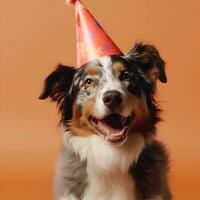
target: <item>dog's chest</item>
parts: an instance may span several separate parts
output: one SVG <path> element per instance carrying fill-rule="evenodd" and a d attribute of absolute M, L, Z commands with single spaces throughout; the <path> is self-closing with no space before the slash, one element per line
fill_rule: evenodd
<path fill-rule="evenodd" d="M 85 191 L 83 200 L 123 200 L 134 200 L 136 199 L 135 194 L 135 187 L 133 178 L 127 173 L 128 174 L 123 174 L 123 175 L 116 171 L 117 172 L 111 173 L 106 173 L 102 174 L 92 170 L 93 169 L 88 169 L 88 185 Z"/>
<path fill-rule="evenodd" d="M 136 161 L 144 145 L 143 138 L 139 135 L 131 135 L 125 146 L 118 147 L 111 145 L 100 138 L 94 135 L 86 138 L 75 137 L 70 139 L 70 143 L 72 147 L 82 160 L 86 160 L 87 166 L 86 168 L 87 172 L 87 186 L 84 192 L 83 200 L 135 200 L 135 186 L 133 178 L 129 173 L 130 166 Z"/>

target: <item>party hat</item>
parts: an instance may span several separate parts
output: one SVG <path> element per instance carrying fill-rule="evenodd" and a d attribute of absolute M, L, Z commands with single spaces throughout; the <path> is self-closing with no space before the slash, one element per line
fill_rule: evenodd
<path fill-rule="evenodd" d="M 82 3 L 80 0 L 68 0 L 68 3 L 73 3 L 75 7 L 76 25 L 77 48 L 77 67 L 81 67 L 84 64 L 103 56 L 118 55 L 124 55 L 121 51 L 108 35 L 105 31 L 89 11 Z"/>

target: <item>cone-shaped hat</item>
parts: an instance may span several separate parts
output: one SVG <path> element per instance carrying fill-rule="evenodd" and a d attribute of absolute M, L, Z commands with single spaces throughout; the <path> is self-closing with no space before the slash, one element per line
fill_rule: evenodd
<path fill-rule="evenodd" d="M 121 51 L 117 46 L 107 34 L 101 26 L 92 15 L 86 7 L 82 4 L 80 0 L 72 0 L 69 2 L 74 3 L 75 8 L 76 22 L 76 26 L 77 48 L 77 67 L 81 67 L 84 64 L 103 56 L 116 55 L 124 55 Z"/>

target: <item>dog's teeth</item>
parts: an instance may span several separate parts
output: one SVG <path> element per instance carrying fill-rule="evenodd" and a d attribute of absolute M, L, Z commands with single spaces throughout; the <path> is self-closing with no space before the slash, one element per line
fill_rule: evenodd
<path fill-rule="evenodd" d="M 117 136 L 122 136 L 124 133 L 124 129 L 123 129 L 118 133 L 111 134 L 114 136 L 119 137 Z"/>

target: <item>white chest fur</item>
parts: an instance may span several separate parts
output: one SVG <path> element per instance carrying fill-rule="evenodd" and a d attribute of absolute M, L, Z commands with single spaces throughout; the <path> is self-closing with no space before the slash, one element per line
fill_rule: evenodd
<path fill-rule="evenodd" d="M 128 174 L 122 174 L 118 171 L 111 173 L 105 172 L 105 174 L 102 174 L 102 172 L 92 171 L 94 170 L 89 168 L 91 167 L 88 167 L 88 183 L 89 183 L 84 196 L 83 200 L 123 200 L 135 200 L 135 191 L 133 179 Z"/>
<path fill-rule="evenodd" d="M 70 145 L 75 152 L 79 155 L 82 160 L 87 160 L 88 185 L 85 191 L 83 200 L 135 200 L 135 186 L 133 178 L 129 174 L 129 168 L 137 159 L 144 146 L 144 140 L 140 134 L 135 134 L 129 135 L 128 139 L 124 145 L 118 147 L 106 142 L 104 139 L 96 135 L 89 136 L 87 137 L 73 136 L 68 132 L 64 132 L 63 134 L 66 145 Z"/>

